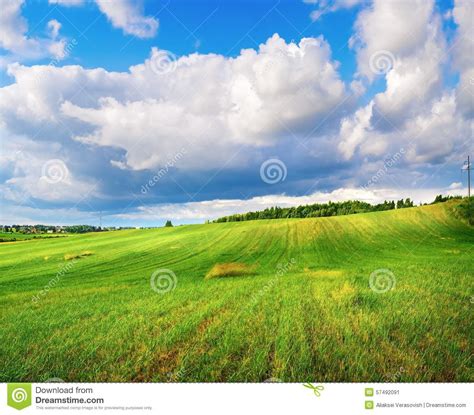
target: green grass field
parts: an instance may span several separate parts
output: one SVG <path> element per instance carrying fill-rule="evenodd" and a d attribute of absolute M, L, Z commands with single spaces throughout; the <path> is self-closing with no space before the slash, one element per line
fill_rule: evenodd
<path fill-rule="evenodd" d="M 264 381 L 272 377 L 285 381 L 447 381 L 473 381 L 473 304 L 474 229 L 456 218 L 452 212 L 455 202 L 383 212 L 326 218 L 255 221 L 75 235 L 62 238 L 0 244 L 0 381 L 44 381 L 53 377 L 69 381 Z M 171 270 L 170 281 L 158 277 L 151 280 L 152 273 L 160 269 Z M 382 268 L 375 286 L 375 292 L 369 285 L 369 275 Z"/>
<path fill-rule="evenodd" d="M 8 242 L 13 241 L 18 241 L 34 239 L 49 238 L 57 238 L 66 236 L 67 235 L 61 234 L 62 235 L 54 234 L 26 234 L 15 232 L 14 233 L 8 232 L 0 232 L 0 243 Z"/>

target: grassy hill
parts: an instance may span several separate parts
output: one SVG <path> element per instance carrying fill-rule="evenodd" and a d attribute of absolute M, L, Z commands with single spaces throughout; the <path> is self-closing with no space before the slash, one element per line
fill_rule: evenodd
<path fill-rule="evenodd" d="M 52 378 L 74 381 L 261 381 L 274 377 L 286 381 L 473 381 L 472 361 L 473 339 L 473 303 L 474 229 L 453 216 L 454 201 L 435 205 L 389 211 L 327 218 L 274 220 L 185 226 L 148 230 L 133 230 L 68 236 L 64 238 L 25 241 L 0 244 L 0 381 L 42 381 Z"/>
<path fill-rule="evenodd" d="M 0 243 L 6 242 L 10 242 L 26 240 L 32 239 L 49 238 L 54 238 L 63 237 L 66 235 L 48 234 L 25 234 L 17 232 L 14 233 L 10 232 L 0 232 Z"/>

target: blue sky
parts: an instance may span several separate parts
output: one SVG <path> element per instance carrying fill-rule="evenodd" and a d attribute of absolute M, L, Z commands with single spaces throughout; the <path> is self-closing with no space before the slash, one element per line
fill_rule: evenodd
<path fill-rule="evenodd" d="M 61 65 L 72 64 L 80 64 L 88 68 L 102 67 L 112 71 L 127 71 L 129 66 L 142 62 L 148 57 L 151 47 L 155 46 L 171 51 L 179 56 L 194 53 L 215 53 L 227 56 L 237 56 L 242 48 L 255 48 L 276 33 L 288 41 L 297 41 L 303 37 L 323 35 L 332 45 L 334 58 L 345 64 L 341 66 L 341 75 L 345 80 L 350 80 L 355 69 L 354 54 L 350 52 L 347 42 L 352 34 L 352 27 L 359 7 L 343 10 L 335 14 L 330 14 L 317 21 L 312 21 L 309 15 L 315 6 L 297 1 L 278 1 L 263 0 L 258 2 L 248 1 L 143 1 L 145 15 L 156 16 L 160 23 L 157 35 L 151 38 L 140 39 L 126 34 L 109 24 L 105 15 L 101 13 L 93 1 L 84 2 L 84 7 L 62 7 L 50 4 L 46 1 L 25 2 L 22 15 L 30 22 L 28 34 L 31 36 L 47 34 L 43 23 L 54 18 L 62 23 L 61 33 L 70 38 L 77 38 L 78 45 L 73 54 L 61 61 Z M 36 62 L 46 64 L 50 60 L 47 57 Z"/>
<path fill-rule="evenodd" d="M 160 225 L 168 218 L 177 223 L 196 223 L 225 214 L 268 207 L 357 198 L 375 202 L 388 198 L 411 197 L 416 201 L 427 201 L 438 193 L 463 193 L 465 185 L 461 165 L 472 148 L 473 82 L 472 2 L 466 1 L 346 0 L 278 1 L 158 1 L 58 0 L 42 1 L 2 0 L 5 6 L 0 31 L 0 115 L 2 148 L 0 181 L 2 213 L 0 223 L 96 223 L 100 211 L 107 225 Z"/>

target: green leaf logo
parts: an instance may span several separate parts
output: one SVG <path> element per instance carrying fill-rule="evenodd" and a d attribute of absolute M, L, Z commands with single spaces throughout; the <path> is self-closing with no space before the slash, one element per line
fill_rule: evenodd
<path fill-rule="evenodd" d="M 32 395 L 32 387 L 31 383 L 13 383 L 7 385 L 7 392 L 8 396 L 7 401 L 8 406 L 20 410 L 25 408 L 31 405 Z"/>

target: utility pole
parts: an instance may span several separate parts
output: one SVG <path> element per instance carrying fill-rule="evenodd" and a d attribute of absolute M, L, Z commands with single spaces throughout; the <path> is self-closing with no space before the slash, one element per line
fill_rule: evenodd
<path fill-rule="evenodd" d="M 467 163 L 465 160 L 463 170 L 467 170 L 468 178 L 468 197 L 472 196 L 471 195 L 470 189 L 471 185 L 470 175 L 471 169 L 470 158 L 468 155 L 467 159 Z"/>

